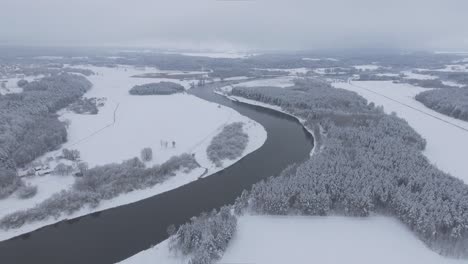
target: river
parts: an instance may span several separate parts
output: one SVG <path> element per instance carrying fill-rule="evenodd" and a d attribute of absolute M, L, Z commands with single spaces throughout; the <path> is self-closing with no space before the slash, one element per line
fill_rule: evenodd
<path fill-rule="evenodd" d="M 186 222 L 193 216 L 234 202 L 244 189 L 249 189 L 253 184 L 271 176 L 277 175 L 290 164 L 301 162 L 307 159 L 313 147 L 313 138 L 296 119 L 285 114 L 272 110 L 237 102 L 233 102 L 212 92 L 212 86 L 196 88 L 191 93 L 203 99 L 229 107 L 258 122 L 267 130 L 268 138 L 263 146 L 226 169 L 215 174 L 170 191 L 141 201 L 55 224 L 0 243 L 0 263 L 10 264 L 33 263 L 58 263 L 62 264 L 83 263 L 113 263 L 123 260 L 168 238 L 166 230 L 170 224 L 180 225 Z"/>

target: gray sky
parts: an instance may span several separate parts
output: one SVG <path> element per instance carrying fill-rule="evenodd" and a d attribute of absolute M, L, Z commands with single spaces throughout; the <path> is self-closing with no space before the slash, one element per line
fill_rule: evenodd
<path fill-rule="evenodd" d="M 1 11 L 0 18 L 0 43 L 5 44 L 85 46 L 104 45 L 137 45 L 142 46 L 184 48 L 251 49 L 310 49 L 356 47 L 375 47 L 468 50 L 467 0 L 328 0 L 324 1 L 308 0 L 270 0 L 232 1 L 203 0 L 0 0 Z"/>

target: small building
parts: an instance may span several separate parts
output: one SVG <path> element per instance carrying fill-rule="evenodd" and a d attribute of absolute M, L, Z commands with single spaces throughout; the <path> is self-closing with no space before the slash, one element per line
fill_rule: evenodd
<path fill-rule="evenodd" d="M 36 172 L 36 175 L 39 176 L 43 176 L 51 174 L 53 170 L 48 168 L 49 169 L 44 169 Z"/>

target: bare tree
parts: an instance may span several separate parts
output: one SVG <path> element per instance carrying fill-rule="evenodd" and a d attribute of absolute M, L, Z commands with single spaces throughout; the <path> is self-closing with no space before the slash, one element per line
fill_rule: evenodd
<path fill-rule="evenodd" d="M 143 150 L 142 148 L 141 155 L 141 160 L 145 162 L 148 162 L 152 160 L 153 156 L 152 149 L 150 148 L 144 148 Z"/>

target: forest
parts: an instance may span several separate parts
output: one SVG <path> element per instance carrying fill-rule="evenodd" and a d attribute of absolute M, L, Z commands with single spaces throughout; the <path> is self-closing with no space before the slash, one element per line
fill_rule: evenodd
<path fill-rule="evenodd" d="M 0 198 L 6 198 L 20 186 L 19 179 L 16 175 L 16 168 L 25 165 L 46 152 L 53 150 L 66 141 L 67 137 L 65 124 L 59 121 L 56 112 L 78 99 L 91 87 L 91 83 L 84 77 L 77 75 L 64 73 L 47 77 L 25 84 L 23 93 L 15 94 L 7 94 L 0 97 Z"/>
<path fill-rule="evenodd" d="M 422 152 L 425 147 L 425 140 L 410 127 L 407 122 L 393 114 L 388 115 L 356 94 L 345 90 L 316 86 L 306 81 L 296 82 L 296 87 L 285 89 L 273 87 L 235 87 L 232 91 L 233 95 L 247 98 L 278 106 L 296 116 L 306 120 L 305 125 L 312 129 L 317 125 L 321 127 L 321 142 L 314 155 L 302 164 L 297 164 L 288 168 L 279 175 L 253 185 L 252 189 L 244 191 L 235 203 L 233 216 L 245 213 L 252 213 L 274 215 L 313 215 L 320 216 L 340 214 L 355 217 L 364 217 L 376 212 L 394 216 L 407 226 L 427 245 L 436 252 L 447 256 L 468 257 L 468 186 L 458 179 L 439 170 L 429 162 Z M 206 219 L 204 226 L 200 223 L 185 225 L 172 237 L 177 241 L 175 250 L 181 250 L 186 247 L 196 248 L 203 252 L 206 242 L 188 245 L 188 241 L 182 238 L 188 233 L 199 233 L 203 230 L 211 228 L 211 219 Z M 206 264 L 215 262 L 219 256 L 206 253 L 204 258 L 192 257 L 193 264 Z M 214 244 L 223 249 L 225 241 L 219 242 L 212 238 L 210 242 Z M 226 220 L 226 224 L 234 221 Z"/>
<path fill-rule="evenodd" d="M 150 83 L 141 85 L 137 85 L 131 88 L 129 92 L 132 95 L 167 95 L 184 92 L 185 90 L 183 86 L 179 84 L 171 82 L 160 82 L 158 83 Z"/>
<path fill-rule="evenodd" d="M 437 89 L 426 91 L 416 95 L 415 99 L 422 103 L 427 107 L 432 109 L 438 112 L 461 120 L 468 121 L 468 88 L 455 88 L 451 89 Z"/>

